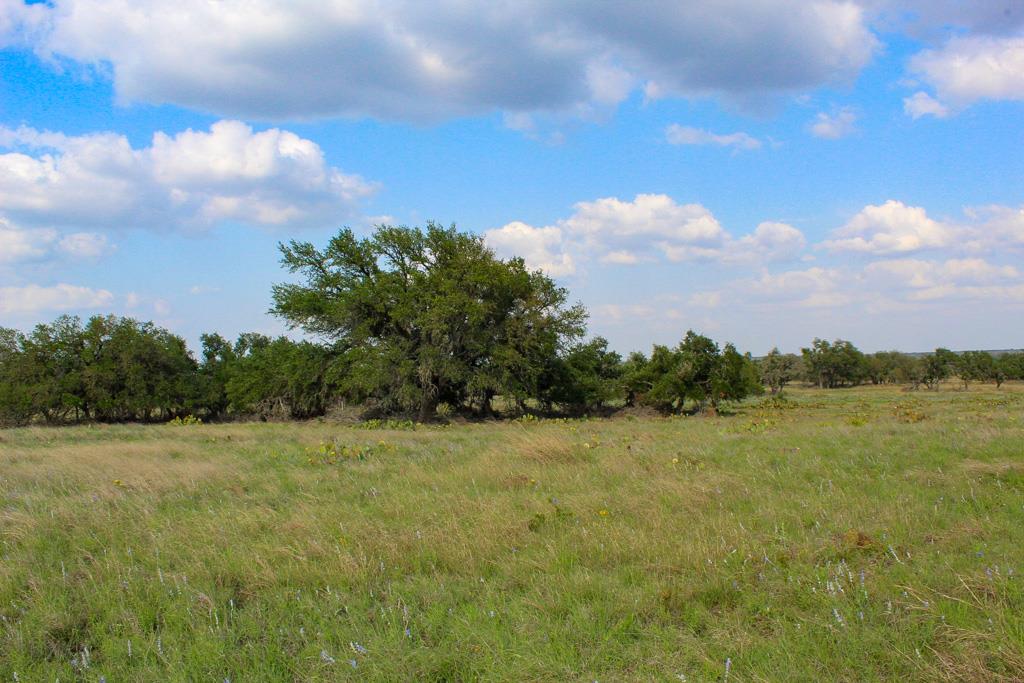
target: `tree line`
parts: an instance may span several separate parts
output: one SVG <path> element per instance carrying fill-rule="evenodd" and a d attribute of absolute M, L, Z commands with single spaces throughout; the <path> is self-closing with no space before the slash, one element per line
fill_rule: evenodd
<path fill-rule="evenodd" d="M 1006 380 L 1024 380 L 1024 352 L 1008 352 L 968 351 L 957 353 L 945 348 L 939 348 L 930 353 L 918 354 L 884 351 L 868 354 L 862 352 L 849 341 L 838 339 L 832 342 L 816 338 L 810 347 L 803 348 L 801 354 L 784 354 L 774 349 L 766 356 L 757 360 L 762 382 L 772 393 L 777 393 L 791 382 L 800 381 L 822 388 L 837 388 L 868 384 L 902 384 L 913 390 L 922 388 L 937 389 L 942 382 L 955 378 L 965 389 L 973 382 L 990 382 L 1000 387 Z"/>
<path fill-rule="evenodd" d="M 954 373 L 965 382 L 1022 378 L 1022 355 L 956 354 L 941 349 L 923 359 L 897 353 L 865 355 L 848 342 L 817 340 L 799 356 L 773 352 L 759 360 L 690 330 L 676 346 L 655 345 L 649 355 L 634 352 L 624 359 L 601 337 L 585 340 L 587 312 L 542 272 L 528 269 L 521 258 L 500 259 L 476 236 L 431 223 L 424 228 L 380 226 L 366 239 L 342 229 L 322 250 L 305 241 L 281 245 L 282 263 L 294 278 L 273 286 L 273 314 L 319 341 L 315 343 L 246 332 L 232 342 L 215 333 L 202 335 L 198 357 L 191 352 L 182 338 L 154 324 L 117 316 L 63 317 L 25 333 L 0 327 L 0 424 L 142 421 L 162 421 L 190 416 L 213 421 L 243 416 L 303 419 L 322 415 L 338 403 L 357 406 L 366 413 L 433 419 L 439 411 L 478 416 L 531 413 L 594 414 L 624 406 L 645 406 L 664 412 L 708 412 L 768 388 L 774 393 L 798 379 L 831 388 L 871 381 L 934 385 Z"/>

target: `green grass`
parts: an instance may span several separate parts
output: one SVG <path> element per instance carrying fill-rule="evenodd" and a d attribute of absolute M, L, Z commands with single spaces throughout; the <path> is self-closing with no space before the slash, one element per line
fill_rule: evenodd
<path fill-rule="evenodd" d="M 1024 656 L 1024 386 L 908 393 L 888 388 L 791 393 L 788 407 L 751 401 L 729 416 L 453 425 L 445 428 L 357 429 L 327 423 L 33 428 L 0 432 L 0 681 L 234 681 L 624 681 L 1023 680 Z"/>

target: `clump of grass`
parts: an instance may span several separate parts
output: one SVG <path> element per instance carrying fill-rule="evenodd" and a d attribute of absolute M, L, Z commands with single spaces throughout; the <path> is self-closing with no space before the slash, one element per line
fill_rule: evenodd
<path fill-rule="evenodd" d="M 562 432 L 551 430 L 531 430 L 512 433 L 501 449 L 519 459 L 539 464 L 562 464 L 576 462 L 586 459 L 589 452 L 599 444 L 581 440 L 574 436 L 569 438 Z"/>
<path fill-rule="evenodd" d="M 203 423 L 201 419 L 192 415 L 183 416 L 177 416 L 165 423 L 172 426 L 189 426 L 202 425 Z"/>
<path fill-rule="evenodd" d="M 349 426 L 353 429 L 370 430 L 414 430 L 421 426 L 420 424 L 411 420 L 381 419 L 371 419 L 354 423 Z"/>
<path fill-rule="evenodd" d="M 311 464 L 335 465 L 347 461 L 364 461 L 376 455 L 394 450 L 394 445 L 382 440 L 375 444 L 341 443 L 335 439 L 330 441 L 322 441 L 315 447 L 306 447 L 307 461 Z"/>
<path fill-rule="evenodd" d="M 891 411 L 893 415 L 899 422 L 908 423 L 918 423 L 928 419 L 929 415 L 923 410 L 922 405 L 919 401 L 895 403 Z"/>

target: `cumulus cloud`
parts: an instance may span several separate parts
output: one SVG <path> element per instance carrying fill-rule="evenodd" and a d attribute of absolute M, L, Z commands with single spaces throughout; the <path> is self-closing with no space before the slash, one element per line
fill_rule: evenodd
<path fill-rule="evenodd" d="M 1014 207 L 991 205 L 982 207 L 970 207 L 965 210 L 967 224 L 965 248 L 978 252 L 1009 249 L 1015 250 L 1024 249 L 1024 207 Z"/>
<path fill-rule="evenodd" d="M 756 302 L 766 302 L 794 304 L 803 307 L 827 307 L 843 305 L 851 301 L 851 295 L 843 289 L 845 277 L 841 270 L 813 267 L 808 269 L 784 271 L 779 273 L 764 273 L 758 278 L 739 281 L 732 289 Z"/>
<path fill-rule="evenodd" d="M 675 145 L 713 145 L 731 147 L 737 149 L 748 150 L 759 149 L 762 145 L 761 141 L 744 132 L 736 132 L 728 134 L 718 134 L 701 129 L 673 124 L 666 129 L 666 138 L 669 143 Z"/>
<path fill-rule="evenodd" d="M 785 223 L 768 221 L 760 223 L 752 233 L 739 239 L 732 250 L 733 260 L 783 260 L 794 257 L 806 248 L 806 239 L 802 232 L 794 227 Z"/>
<path fill-rule="evenodd" d="M 995 205 L 964 208 L 964 217 L 953 220 L 938 220 L 931 218 L 923 207 L 912 207 L 894 199 L 879 205 L 868 205 L 818 246 L 833 252 L 857 252 L 869 255 L 884 256 L 942 249 L 952 252 L 974 255 L 1024 249 L 1024 208 Z"/>
<path fill-rule="evenodd" d="M 920 91 L 903 100 L 904 108 L 905 113 L 910 116 L 915 120 L 924 116 L 933 116 L 937 118 L 946 118 L 950 113 L 948 107 L 943 104 L 925 92 Z"/>
<path fill-rule="evenodd" d="M 910 60 L 910 71 L 937 90 L 939 100 L 965 106 L 979 100 L 1024 100 L 1024 36 L 1004 36 L 971 35 L 952 38 L 940 48 L 922 51 Z"/>
<path fill-rule="evenodd" d="M 839 139 L 847 136 L 856 131 L 855 123 L 857 119 L 857 115 L 851 108 L 845 107 L 831 114 L 819 112 L 810 127 L 811 134 L 816 137 L 828 139 Z"/>
<path fill-rule="evenodd" d="M 7 264 L 38 259 L 44 257 L 49 253 L 57 235 L 55 230 L 26 230 L 15 227 L 0 218 L 0 264 Z"/>
<path fill-rule="evenodd" d="M 941 261 L 930 261 L 915 259 L 900 259 L 879 261 L 869 264 L 864 268 L 863 277 L 869 286 L 892 296 L 901 297 L 908 301 L 926 301 L 954 298 L 983 299 L 1024 299 L 1024 281 L 1019 270 L 1013 266 L 993 264 L 979 258 L 966 258 Z"/>
<path fill-rule="evenodd" d="M 517 221 L 509 223 L 498 229 L 487 231 L 485 235 L 487 243 L 498 252 L 510 256 L 521 256 L 531 268 L 539 268 L 554 276 L 561 276 L 571 274 L 576 270 L 572 256 L 562 250 L 563 242 L 562 229 L 553 226 L 537 228 Z"/>
<path fill-rule="evenodd" d="M 78 232 L 66 235 L 57 242 L 57 249 L 62 253 L 76 259 L 86 259 L 95 260 L 107 253 L 113 248 L 105 235 L 91 232 Z"/>
<path fill-rule="evenodd" d="M 27 226 L 113 228 L 206 229 L 229 220 L 273 228 L 328 225 L 353 215 L 360 200 L 373 193 L 375 185 L 328 165 L 318 144 L 278 128 L 259 132 L 238 121 L 219 121 L 207 131 L 188 130 L 172 136 L 157 132 L 148 148 L 134 149 L 125 136 L 106 132 L 73 137 L 26 128 L 0 128 L 0 147 L 10 151 L 0 154 L 0 204 L 8 216 Z M 64 246 L 78 252 L 94 250 L 99 243 L 80 236 Z"/>
<path fill-rule="evenodd" d="M 883 204 L 866 206 L 845 225 L 834 232 L 834 238 L 821 243 L 824 248 L 837 252 L 857 252 L 880 255 L 912 252 L 951 246 L 959 233 L 953 226 L 929 218 L 924 208 L 908 206 L 896 200 L 889 200 Z"/>
<path fill-rule="evenodd" d="M 713 261 L 723 263 L 750 263 L 791 258 L 804 249 L 806 241 L 802 233 L 791 225 L 775 222 L 763 222 L 750 234 L 736 239 L 726 231 L 712 213 L 701 204 L 680 204 L 665 194 L 639 194 L 631 202 L 612 197 L 576 203 L 572 215 L 550 226 L 536 227 L 520 222 L 514 222 L 485 233 L 486 240 L 500 253 L 508 255 L 521 254 L 531 266 L 543 268 L 556 275 L 573 273 L 580 260 L 594 259 L 605 264 L 629 265 L 660 259 L 676 262 L 691 261 Z"/>
<path fill-rule="evenodd" d="M 762 273 L 755 277 L 739 278 L 719 285 L 716 289 L 697 292 L 690 297 L 690 305 L 697 306 L 707 300 L 711 306 L 754 312 L 797 310 L 809 308 L 849 308 L 870 312 L 918 309 L 929 302 L 949 301 L 1000 302 L 1024 303 L 1024 274 L 1014 265 L 993 263 L 977 257 L 929 260 L 914 258 L 883 259 L 858 266 L 817 267 Z"/>
<path fill-rule="evenodd" d="M 224 115 L 275 119 L 340 115 L 425 120 L 495 111 L 560 111 L 616 104 L 643 83 L 647 94 L 724 97 L 735 102 L 753 102 L 830 83 L 851 81 L 870 60 L 878 46 L 861 8 L 845 0 L 732 0 L 716 3 L 685 3 L 657 0 L 640 5 L 583 1 L 510 3 L 456 0 L 426 3 L 413 0 L 300 2 L 280 0 L 184 0 L 171 4 L 154 0 L 56 0 L 32 21 L 43 29 L 33 42 L 40 53 L 96 66 L 101 73 L 109 73 L 121 100 L 174 104 Z"/>
<path fill-rule="evenodd" d="M 106 237 L 96 233 L 78 232 L 62 236 L 58 231 L 48 228 L 26 229 L 18 227 L 0 217 L 0 265 L 47 259 L 60 255 L 76 260 L 95 260 L 112 249 Z"/>
<path fill-rule="evenodd" d="M 114 299 L 112 293 L 106 290 L 63 284 L 59 284 L 52 286 L 42 286 L 36 285 L 0 287 L 0 314 L 28 314 L 49 311 L 62 311 L 102 308 L 110 305 Z"/>
<path fill-rule="evenodd" d="M 50 10 L 46 5 L 39 3 L 29 4 L 21 0 L 5 0 L 0 3 L 0 48 L 12 45 L 23 45 L 30 44 L 41 39 L 40 31 L 45 27 L 48 21 Z"/>

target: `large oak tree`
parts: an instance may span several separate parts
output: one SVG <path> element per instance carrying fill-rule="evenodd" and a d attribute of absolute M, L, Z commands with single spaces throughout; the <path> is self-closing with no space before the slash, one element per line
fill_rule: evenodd
<path fill-rule="evenodd" d="M 368 238 L 359 238 L 349 229 L 342 229 L 322 250 L 310 243 L 293 241 L 281 247 L 283 265 L 302 280 L 273 286 L 274 312 L 295 327 L 346 346 L 346 389 L 360 398 L 373 398 L 386 410 L 416 410 L 421 421 L 433 417 L 440 402 L 490 411 L 492 398 L 500 394 L 521 404 L 529 397 L 543 396 L 552 365 L 583 332 L 586 314 L 580 305 L 567 305 L 567 292 L 541 272 L 528 269 L 521 258 L 500 259 L 476 236 L 430 222 L 425 228 L 381 225 Z"/>

